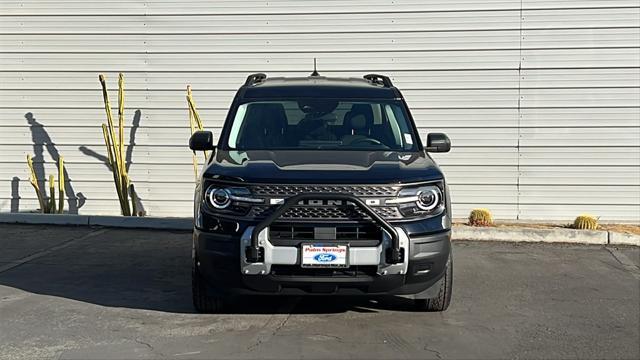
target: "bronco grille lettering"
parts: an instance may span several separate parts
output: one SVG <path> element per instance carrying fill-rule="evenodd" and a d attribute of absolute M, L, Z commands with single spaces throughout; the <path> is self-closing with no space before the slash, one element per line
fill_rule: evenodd
<path fill-rule="evenodd" d="M 345 204 L 345 202 L 341 200 L 302 200 L 298 202 L 298 205 L 319 206 L 341 206 Z M 379 206 L 383 203 L 381 199 L 362 199 L 366 204 L 370 206 Z M 281 204 L 284 202 L 284 199 L 270 199 L 269 203 L 272 205 Z"/>

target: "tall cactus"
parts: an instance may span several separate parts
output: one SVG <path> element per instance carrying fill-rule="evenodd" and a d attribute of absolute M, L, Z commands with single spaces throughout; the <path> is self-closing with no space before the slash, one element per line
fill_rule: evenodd
<path fill-rule="evenodd" d="M 130 195 L 129 189 L 132 185 L 128 174 L 124 153 L 124 76 L 120 72 L 118 82 L 118 134 L 116 135 L 108 92 L 106 82 L 104 75 L 99 75 L 99 80 L 101 84 L 103 97 L 107 119 L 107 124 L 102 125 L 103 135 L 107 152 L 108 165 L 112 171 L 114 183 L 119 200 L 122 214 L 126 216 L 137 216 L 136 211 L 131 209 L 136 207 L 135 203 L 136 199 Z"/>
<path fill-rule="evenodd" d="M 58 160 L 58 184 L 59 196 L 58 213 L 62 214 L 64 209 L 64 185 L 66 180 L 64 174 L 64 159 L 61 155 Z"/>
<path fill-rule="evenodd" d="M 193 99 L 191 86 L 187 84 L 187 96 L 186 96 L 188 108 L 189 118 L 191 132 L 192 136 L 194 132 L 204 130 L 204 127 L 198 112 L 197 108 Z M 195 178 L 196 182 L 198 181 L 198 161 L 195 152 L 192 155 Z M 206 150 L 204 153 L 205 162 L 208 155 Z"/>
<path fill-rule="evenodd" d="M 49 178 L 49 188 L 50 194 L 49 198 L 48 213 L 56 213 L 56 209 L 55 188 L 55 179 L 54 175 L 50 175 Z"/>
<path fill-rule="evenodd" d="M 59 157 L 58 162 L 58 203 L 56 209 L 55 180 L 54 175 L 50 175 L 48 179 L 49 187 L 49 198 L 46 197 L 46 191 L 42 190 L 39 185 L 35 170 L 34 169 L 32 156 L 28 154 L 27 157 L 27 163 L 29 170 L 29 180 L 36 193 L 39 203 L 41 213 L 62 213 L 64 208 L 64 185 L 65 181 L 64 172 L 64 161 L 62 156 Z"/>
<path fill-rule="evenodd" d="M 38 181 L 33 165 L 33 161 L 32 157 L 29 153 L 27 156 L 27 164 L 29 168 L 30 174 L 29 180 L 36 193 L 39 203 L 40 207 L 40 211 L 44 213 L 47 212 L 48 206 L 45 200 L 45 198 L 39 186 Z"/>

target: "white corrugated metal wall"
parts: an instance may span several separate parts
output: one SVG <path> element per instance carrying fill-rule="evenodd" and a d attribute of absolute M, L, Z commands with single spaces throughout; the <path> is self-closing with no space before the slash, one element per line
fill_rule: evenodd
<path fill-rule="evenodd" d="M 150 216 L 187 216 L 191 214 L 193 182 L 190 153 L 185 145 L 189 134 L 184 96 L 186 83 L 192 85 L 206 125 L 217 133 L 234 93 L 248 73 L 261 71 L 274 75 L 301 75 L 310 73 L 313 56 L 317 57 L 322 75 L 357 76 L 370 72 L 389 74 L 404 93 L 422 132 L 445 131 L 452 137 L 453 152 L 437 156 L 451 183 L 455 217 L 464 217 L 471 207 L 490 207 L 500 219 L 567 219 L 586 211 L 610 220 L 640 221 L 640 6 L 637 0 L 443 0 L 305 1 L 159 0 L 137 1 L 111 0 L 1 0 L 0 9 L 0 211 L 28 211 L 38 207 L 30 185 L 24 156 L 31 152 L 47 174 L 54 174 L 57 154 L 65 155 L 70 181 L 66 191 L 81 203 L 80 214 L 117 214 L 119 209 L 109 172 L 103 162 L 104 150 L 100 126 L 105 120 L 97 74 L 104 71 L 113 90 L 118 70 L 126 73 L 128 140 L 132 139 L 130 172 Z"/>

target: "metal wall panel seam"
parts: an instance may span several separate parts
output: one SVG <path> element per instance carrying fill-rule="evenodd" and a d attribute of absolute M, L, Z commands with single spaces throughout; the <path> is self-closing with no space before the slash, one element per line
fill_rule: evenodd
<path fill-rule="evenodd" d="M 6 1 L 1 8 L 6 15 L 18 16 L 41 16 L 45 15 L 54 16 L 62 15 L 83 16 L 98 16 L 143 15 L 182 15 L 186 16 L 203 14 L 218 15 L 244 15 L 249 13 L 263 16 L 279 14 L 302 15 L 300 14 L 331 15 L 342 13 L 378 13 L 382 14 L 395 13 L 465 12 L 472 11 L 496 11 L 494 12 L 517 10 L 514 2 L 499 2 L 495 4 L 485 1 L 475 4 L 469 3 L 463 8 L 457 8 L 448 1 L 441 4 L 429 4 L 425 7 L 423 3 L 411 4 L 394 4 L 398 6 L 389 6 L 385 3 L 377 2 L 369 2 L 366 10 L 353 10 L 363 8 L 352 2 L 340 2 L 338 6 L 326 6 L 326 1 L 321 2 L 309 1 L 294 3 L 284 6 L 272 6 L 272 10 L 266 11 L 256 6 L 248 5 L 235 7 L 236 11 L 229 7 L 220 7 L 217 12 L 211 12 L 211 6 L 192 2 L 185 3 L 175 2 L 181 6 L 171 8 L 166 6 L 162 7 L 148 6 L 144 8 L 135 7 L 132 12 L 131 2 L 122 5 L 113 1 L 106 2 L 103 7 L 79 6 L 77 2 L 63 2 L 59 1 L 47 6 L 39 6 L 26 2 L 20 2 L 21 6 L 8 7 Z M 632 9 L 637 7 L 637 1 L 603 1 L 596 3 L 587 4 L 583 1 L 577 1 L 573 2 L 551 1 L 544 2 L 536 1 L 535 4 L 524 6 L 528 10 L 569 10 L 592 9 Z M 301 3 L 305 3 L 304 7 L 293 7 Z M 66 12 L 55 12 L 65 8 Z M 112 8 L 122 6 L 117 11 Z M 256 2 L 255 5 L 262 5 L 262 2 Z"/>
<path fill-rule="evenodd" d="M 519 21 L 519 54 L 518 77 L 518 97 L 517 126 L 518 130 L 517 137 L 517 170 L 518 174 L 517 178 L 516 197 L 516 220 L 519 220 L 521 216 L 520 211 L 520 198 L 521 194 L 520 187 L 520 179 L 522 175 L 520 168 L 520 145 L 521 135 L 520 133 L 522 116 L 523 116 L 521 109 L 522 102 L 521 85 L 523 77 L 522 76 L 522 65 L 523 61 L 522 54 L 523 41 L 524 37 L 523 28 L 524 19 L 523 12 L 523 0 L 520 0 Z"/>

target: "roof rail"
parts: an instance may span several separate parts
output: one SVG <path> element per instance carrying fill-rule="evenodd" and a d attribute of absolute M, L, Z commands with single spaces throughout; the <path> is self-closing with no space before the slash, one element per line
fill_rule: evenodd
<path fill-rule="evenodd" d="M 385 87 L 392 87 L 393 85 L 389 77 L 383 75 L 375 74 L 368 74 L 363 76 L 363 78 L 369 81 L 374 84 L 380 84 L 384 86 Z"/>
<path fill-rule="evenodd" d="M 244 85 L 247 86 L 252 85 L 263 82 L 267 77 L 267 75 L 263 73 L 256 73 L 249 75 L 246 80 Z"/>

